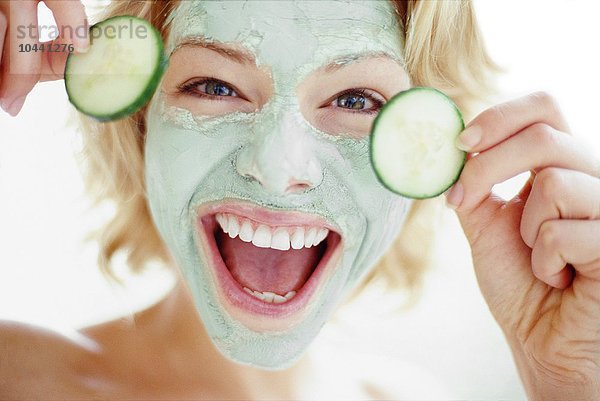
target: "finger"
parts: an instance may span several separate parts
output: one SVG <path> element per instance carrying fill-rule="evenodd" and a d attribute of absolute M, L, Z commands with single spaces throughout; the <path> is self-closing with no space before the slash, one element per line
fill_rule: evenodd
<path fill-rule="evenodd" d="M 70 53 L 63 42 L 63 38 L 60 37 L 50 42 L 45 42 L 46 48 L 42 53 L 42 61 L 39 79 L 40 82 L 51 81 L 64 78 L 64 72 L 67 59 Z"/>
<path fill-rule="evenodd" d="M 570 129 L 562 115 L 559 107 L 554 98 L 545 92 L 537 92 L 532 94 L 488 108 L 472 120 L 457 140 L 457 146 L 465 151 L 474 152 L 481 152 L 494 146 L 527 127 L 538 122 L 544 123 L 559 131 L 569 133 Z"/>
<path fill-rule="evenodd" d="M 600 279 L 600 220 L 551 220 L 543 223 L 538 237 L 532 250 L 532 271 L 535 276 L 546 283 L 557 288 L 564 288 L 570 284 L 573 272 L 568 268 L 567 264 L 574 266 L 578 273 L 585 275 L 597 275 Z"/>
<path fill-rule="evenodd" d="M 521 220 L 520 230 L 523 240 L 529 247 L 533 247 L 542 224 L 546 221 L 560 219 L 600 219 L 600 180 L 596 178 L 578 171 L 551 167 L 541 170 L 535 177 L 532 190 L 525 204 Z"/>
<path fill-rule="evenodd" d="M 0 85 L 0 97 L 2 101 L 2 108 L 14 116 L 20 111 L 27 95 L 38 81 L 40 72 L 41 60 L 41 54 L 35 51 L 21 52 L 19 45 L 39 45 L 37 29 L 27 30 L 22 30 L 23 27 L 37 26 L 37 1 L 22 0 L 17 2 L 8 1 L 8 7 L 9 13 L 8 18 L 10 22 L 7 33 L 6 44 L 8 51 L 4 53 L 7 59 L 2 61 L 2 81 Z"/>
<path fill-rule="evenodd" d="M 84 52 L 89 49 L 88 28 L 88 23 L 84 8 L 80 1 L 68 1 L 47 0 L 46 3 L 53 13 L 60 31 L 58 38 L 48 44 L 53 51 L 48 51 L 44 53 L 45 57 L 42 58 L 42 63 L 40 81 L 47 81 L 61 79 L 64 77 L 65 66 L 69 53 L 66 49 L 71 43 L 77 52 Z"/>
<path fill-rule="evenodd" d="M 536 175 L 536 171 L 534 170 L 530 170 L 529 172 L 530 174 L 528 179 L 518 193 L 513 199 L 518 200 L 522 202 L 528 199 L 529 195 L 531 192 Z"/>
<path fill-rule="evenodd" d="M 6 34 L 6 30 L 8 25 L 7 18 L 2 10 L 0 10 L 0 67 L 2 64 L 4 45 Z M 0 86 L 2 81 L 2 77 L 1 70 L 0 71 Z"/>
<path fill-rule="evenodd" d="M 576 170 L 595 176 L 599 176 L 600 162 L 592 152 L 586 147 L 581 145 L 577 139 L 556 130 L 545 124 L 538 123 L 530 126 L 507 140 L 467 161 L 457 184 L 462 185 L 462 201 L 456 209 L 464 211 L 473 209 L 488 196 L 493 186 L 529 170 L 537 170 L 550 166 Z"/>
<path fill-rule="evenodd" d="M 64 44 L 73 44 L 77 52 L 85 52 L 89 48 L 88 27 L 88 22 L 83 4 L 78 0 L 45 0 L 44 2 L 52 12 L 56 21 L 61 36 Z"/>
<path fill-rule="evenodd" d="M 0 10 L 0 88 L 2 85 L 2 64 L 3 54 L 6 48 L 4 45 L 4 40 L 6 37 L 6 29 L 8 26 L 8 21 L 2 10 Z M 0 107 L 4 110 L 4 103 L 0 95 Z"/>

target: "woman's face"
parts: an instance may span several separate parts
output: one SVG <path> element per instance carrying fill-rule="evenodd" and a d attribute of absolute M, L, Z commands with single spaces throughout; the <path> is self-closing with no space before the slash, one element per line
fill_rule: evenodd
<path fill-rule="evenodd" d="M 224 355 L 238 362 L 278 370 L 292 365 L 302 354 L 345 294 L 370 270 L 398 233 L 411 201 L 391 194 L 379 184 L 368 161 L 368 133 L 377 111 L 392 95 L 409 87 L 409 78 L 402 66 L 402 34 L 390 1 L 226 1 L 185 1 L 171 14 L 172 30 L 166 47 L 171 56 L 168 70 L 148 109 L 145 151 L 147 189 L 152 218 L 178 264 L 193 295 L 198 312 L 214 344 Z"/>

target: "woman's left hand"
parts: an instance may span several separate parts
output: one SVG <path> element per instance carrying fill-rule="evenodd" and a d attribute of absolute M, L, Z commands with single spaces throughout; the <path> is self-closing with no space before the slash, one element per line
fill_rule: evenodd
<path fill-rule="evenodd" d="M 525 387 L 531 399 L 600 399 L 600 161 L 597 156 L 573 138 L 556 102 L 549 95 L 540 92 L 489 108 L 474 119 L 462 134 L 475 145 L 468 148 L 470 155 L 458 182 L 446 193 L 447 201 L 458 204 L 456 211 L 470 245 L 478 283 L 493 315 L 501 327 L 510 345 Z M 532 172 L 530 179 L 513 199 L 506 201 L 491 193 L 492 186 L 526 171 Z"/>

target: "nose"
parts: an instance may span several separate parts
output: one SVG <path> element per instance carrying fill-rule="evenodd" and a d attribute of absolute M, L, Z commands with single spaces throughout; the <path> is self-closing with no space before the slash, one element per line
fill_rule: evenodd
<path fill-rule="evenodd" d="M 256 122 L 261 127 L 254 130 L 252 140 L 239 151 L 236 161 L 236 169 L 239 174 L 258 183 L 267 191 L 276 195 L 297 194 L 305 192 L 321 184 L 323 177 L 322 169 L 316 153 L 317 147 L 316 139 L 308 131 L 305 124 L 300 121 L 298 116 L 289 111 L 280 117 L 275 123 L 267 124 Z"/>

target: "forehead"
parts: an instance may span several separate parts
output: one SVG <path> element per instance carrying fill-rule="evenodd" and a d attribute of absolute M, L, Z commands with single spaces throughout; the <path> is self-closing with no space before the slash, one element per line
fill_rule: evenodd
<path fill-rule="evenodd" d="M 401 29 L 391 1 L 383 0 L 239 0 L 183 0 L 171 15 L 172 28 L 167 50 L 172 51 L 180 43 L 190 37 L 201 37 L 208 41 L 241 44 L 255 57 L 257 64 L 277 64 L 285 71 L 297 70 L 302 66 L 318 67 L 335 58 L 348 63 L 357 56 L 372 53 L 385 54 L 401 62 L 403 47 Z"/>

